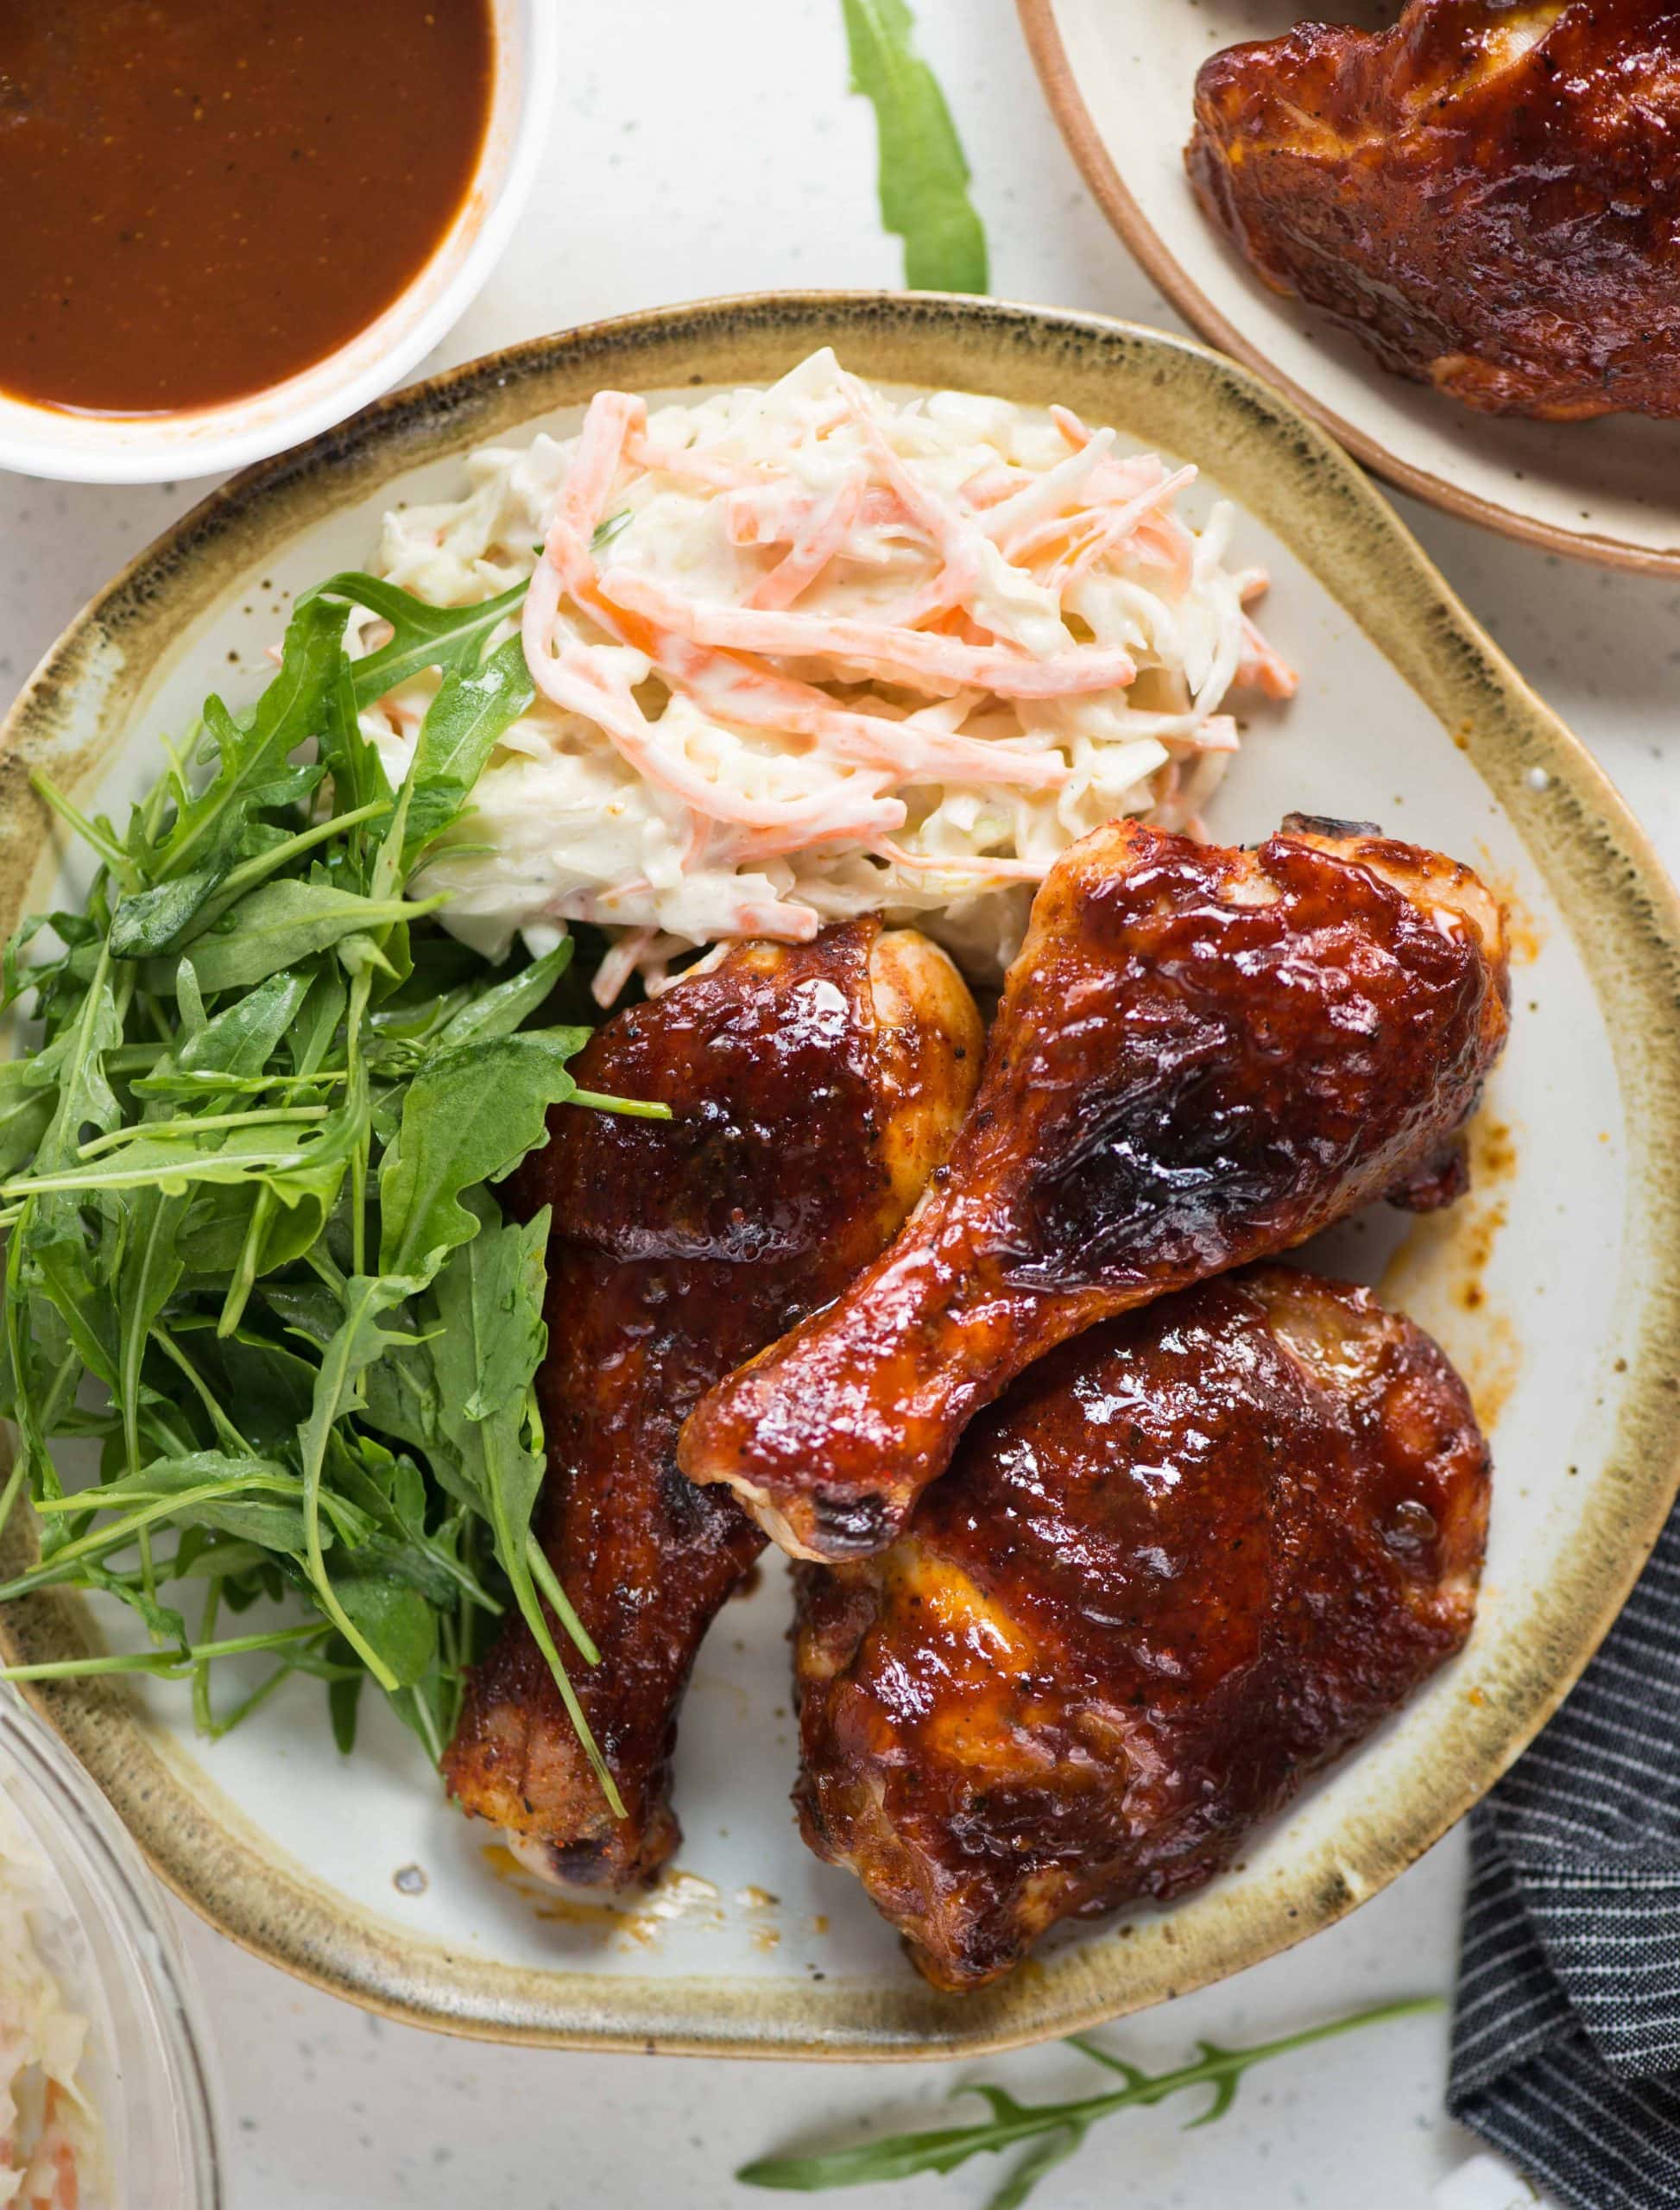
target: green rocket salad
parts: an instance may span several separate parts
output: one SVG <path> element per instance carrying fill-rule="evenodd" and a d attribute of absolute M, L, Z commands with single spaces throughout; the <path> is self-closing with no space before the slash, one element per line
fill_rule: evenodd
<path fill-rule="evenodd" d="M 369 574 L 337 575 L 297 603 L 276 674 L 254 708 L 237 716 L 212 696 L 190 742 L 121 829 L 35 778 L 35 792 L 91 849 L 98 868 L 80 909 L 31 917 L 0 952 L 0 1007 L 32 1016 L 31 1048 L 0 1062 L 0 1415 L 14 1423 L 18 1449 L 0 1472 L 0 1528 L 13 1566 L 30 1554 L 15 1523 L 25 1493 L 35 1506 L 39 1562 L 0 1581 L 0 1605 L 54 1586 L 104 1593 L 136 1614 L 149 1648 L 9 1669 L 9 1677 L 137 1671 L 190 1679 L 200 1731 L 225 1733 L 294 1672 L 322 1678 L 338 1745 L 348 1750 L 369 1676 L 435 1759 L 453 1732 L 465 1670 L 500 1619 L 516 1608 L 543 1649 L 611 1805 L 622 1809 L 583 1721 L 551 1621 L 587 1664 L 596 1655 L 529 1528 L 544 1460 L 533 1380 L 543 1354 L 546 1220 L 505 1222 L 492 1189 L 540 1141 L 554 1104 L 663 1114 L 663 1108 L 578 1092 L 566 1069 L 589 1031 L 543 1024 L 573 948 L 499 971 L 454 939 L 405 886 L 438 837 L 458 824 L 493 748 L 534 698 L 520 639 L 496 641 L 527 586 L 465 607 L 437 607 Z M 909 281 L 983 289 L 986 251 L 954 128 L 901 0 L 844 0 L 852 77 L 878 115 L 883 220 L 905 239 Z M 441 673 L 404 786 L 394 792 L 357 712 L 428 668 Z M 218 1658 L 271 1652 L 272 1668 L 242 1699 L 217 1695 Z M 378 649 L 352 659 L 344 635 L 356 607 L 389 625 Z M 99 1479 L 67 1487 L 55 1450 L 97 1453 Z M 630 519 L 620 512 L 597 530 L 597 551 Z"/>
<path fill-rule="evenodd" d="M 515 969 L 490 968 L 402 890 L 428 846 L 460 818 L 483 762 L 532 696 L 518 640 L 489 648 L 521 589 L 468 609 L 436 609 L 371 576 L 338 575 L 297 603 L 273 682 L 243 716 L 211 698 L 194 739 L 119 829 L 37 780 L 37 793 L 94 852 L 98 870 L 81 910 L 30 918 L 4 950 L 0 1001 L 33 999 L 34 1047 L 0 1065 L 0 1225 L 6 1235 L 0 1404 L 19 1441 L 0 1499 L 5 1525 L 27 1489 L 40 1526 L 39 1563 L 0 1584 L 0 1603 L 62 1585 L 115 1597 L 144 1625 L 148 1650 L 14 1669 L 13 1676 L 136 1670 L 191 1678 L 200 1728 L 222 1733 L 295 1671 L 322 1678 L 340 1746 L 353 1741 L 358 1695 L 369 1676 L 436 1759 L 453 1730 L 464 1671 L 500 1615 L 523 1613 L 588 1743 L 550 1616 L 588 1664 L 595 1656 L 529 1528 L 543 1461 L 533 1379 L 543 1354 L 546 1213 L 522 1226 L 504 1220 L 491 1186 L 540 1142 L 553 1105 L 664 1112 L 578 1091 L 567 1070 L 588 1029 L 542 1024 L 572 945 Z M 357 709 L 424 666 L 443 671 L 404 786 L 393 791 Z M 273 1670 L 242 1702 L 216 1701 L 217 1658 L 271 1651 Z M 67 1491 L 54 1449 L 67 1440 L 98 1448 L 99 1480 Z M 389 623 L 389 641 L 353 661 L 344 639 L 357 605 Z"/>

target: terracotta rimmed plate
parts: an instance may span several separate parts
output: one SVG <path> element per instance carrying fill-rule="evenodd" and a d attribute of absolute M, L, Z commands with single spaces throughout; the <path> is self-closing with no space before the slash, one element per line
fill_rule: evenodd
<path fill-rule="evenodd" d="M 155 771 L 159 735 L 188 726 L 207 685 L 248 696 L 292 591 L 366 557 L 387 504 L 453 494 L 469 447 L 575 420 L 579 403 L 602 384 L 652 392 L 771 378 L 824 342 L 871 379 L 1056 401 L 1209 471 L 1193 500 L 1222 490 L 1241 506 L 1235 558 L 1271 568 L 1267 628 L 1305 673 L 1299 699 L 1258 716 L 1214 818 L 1229 837 L 1260 835 L 1289 807 L 1371 819 L 1480 863 L 1513 899 L 1520 945 L 1513 1037 L 1478 1140 L 1482 1184 L 1466 1207 L 1406 1236 L 1384 1215 L 1343 1232 L 1331 1263 L 1378 1279 L 1460 1359 L 1492 1430 L 1500 1468 L 1487 1589 L 1472 1646 L 1405 1714 L 1257 1841 L 1241 1870 L 1175 1911 L 1059 1936 L 1010 1983 L 966 1999 L 934 1994 L 914 1976 L 852 1882 L 804 1853 L 786 1804 L 793 1764 L 780 1575 L 726 1612 L 700 1662 L 679 1757 L 684 1873 L 639 1914 L 540 1902 L 484 1855 L 489 1835 L 448 1809 L 407 1736 L 373 1722 L 350 1764 L 332 1751 L 313 1683 L 294 1683 L 251 1725 L 211 1748 L 194 1742 L 181 1695 L 54 1686 L 36 1699 L 94 1772 L 166 1879 L 214 1923 L 270 1960 L 369 2006 L 424 2024 L 504 2040 L 795 2056 L 912 2056 L 1005 2045 L 1068 2031 L 1231 1973 L 1329 1923 L 1413 1861 L 1488 1786 L 1552 1709 L 1610 1622 L 1656 1533 L 1680 1478 L 1680 1405 L 1671 1354 L 1680 1327 L 1680 911 L 1654 857 L 1592 762 L 1478 630 L 1358 469 L 1271 388 L 1197 344 L 1121 324 L 983 302 L 913 296 L 792 294 L 704 304 L 607 323 L 520 347 L 393 398 L 332 435 L 242 477 L 166 534 L 76 621 L 28 685 L 0 739 L 0 929 L 79 879 L 26 786 L 30 766 L 112 807 Z M 14 1607 L 0 1639 L 11 1658 L 79 1650 L 98 1629 L 79 1600 L 57 1595 Z"/>
<path fill-rule="evenodd" d="M 1288 0 L 1017 0 L 1029 46 L 1059 126 L 1104 212 L 1155 282 L 1203 337 L 1260 371 L 1389 482 L 1455 515 L 1554 552 L 1643 571 L 1680 573 L 1680 441 L 1673 424 L 1627 415 L 1570 425 L 1487 417 L 1382 370 L 1362 348 L 1311 310 L 1268 290 L 1201 215 L 1182 165 L 1197 70 L 1208 54 L 1239 41 L 1280 35 L 1312 11 Z M 1375 0 L 1344 0 L 1335 16 L 1380 28 L 1394 21 L 1395 8 Z"/>

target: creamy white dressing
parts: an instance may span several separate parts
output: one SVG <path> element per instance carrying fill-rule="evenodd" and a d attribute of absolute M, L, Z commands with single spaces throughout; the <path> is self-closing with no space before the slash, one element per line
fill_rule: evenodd
<path fill-rule="evenodd" d="M 1033 887 L 1072 840 L 1120 814 L 1198 834 L 1202 811 L 1239 742 L 1226 694 L 1244 682 L 1286 697 L 1295 680 L 1243 611 L 1266 578 L 1223 565 L 1235 516 L 1218 504 L 1199 536 L 1173 510 L 1194 470 L 1118 451 L 1113 433 L 1005 401 L 951 392 L 904 401 L 867 388 L 823 349 L 774 386 L 652 409 L 622 394 L 597 395 L 577 437 L 473 454 L 465 498 L 387 516 L 376 570 L 433 604 L 470 604 L 531 576 L 521 632 L 538 695 L 480 777 L 472 810 L 414 883 L 417 895 L 447 890 L 446 925 L 493 957 L 521 934 L 542 950 L 573 921 L 604 925 L 616 939 L 597 992 L 607 1002 L 634 970 L 657 988 L 678 955 L 746 934 L 807 939 L 825 922 L 870 911 L 926 927 L 979 979 L 1000 974 L 1020 941 Z M 363 719 L 394 780 L 402 775 L 437 678 L 427 675 L 378 702 Z M 357 623 L 351 647 L 377 641 L 371 621 Z"/>

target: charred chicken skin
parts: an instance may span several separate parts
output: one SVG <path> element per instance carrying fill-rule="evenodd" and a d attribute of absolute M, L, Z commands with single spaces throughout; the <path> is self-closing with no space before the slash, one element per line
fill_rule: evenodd
<path fill-rule="evenodd" d="M 798 1556 L 833 1559 L 880 1551 L 903 1531 L 921 1492 L 946 1468 L 965 1424 L 1033 1361 L 1096 1322 L 1298 1242 L 1385 1193 L 1424 1206 L 1456 1192 L 1455 1142 L 1506 1034 L 1506 952 L 1498 904 L 1471 871 L 1438 855 L 1343 825 L 1296 818 L 1254 851 L 1206 847 L 1129 822 L 1113 823 L 1070 848 L 1045 879 L 991 1034 L 981 1091 L 943 1171 L 896 1243 L 835 1303 L 711 1392 L 688 1421 L 679 1455 L 692 1480 L 733 1487 L 774 1537 Z"/>
<path fill-rule="evenodd" d="M 945 1152 L 976 1083 L 983 1039 L 973 1001 L 946 957 L 919 935 L 862 920 L 831 928 L 805 947 L 749 942 L 657 1001 L 622 1013 L 599 1030 L 574 1065 L 580 1086 L 671 1104 L 668 1124 L 558 1108 L 546 1148 L 526 1164 L 510 1194 L 520 1217 L 553 1206 L 549 1267 L 550 1355 L 537 1380 L 550 1460 L 537 1529 L 555 1573 L 601 1653 L 598 1664 L 572 1669 L 582 1704 L 628 1813 L 615 1819 L 587 1763 L 541 1653 L 522 1622 L 514 1622 L 474 1673 L 444 1771 L 459 1803 L 507 1830 L 528 1863 L 565 1879 L 622 1885 L 653 1878 L 679 1837 L 668 1793 L 678 1709 L 698 1647 L 715 1613 L 763 1547 L 763 1536 L 726 1490 L 698 1491 L 678 1474 L 673 1450 L 684 1417 L 709 1386 L 804 1315 L 831 1298 L 885 1246 Z"/>
<path fill-rule="evenodd" d="M 967 1430 L 951 1474 L 926 1494 L 910 1531 L 881 1557 L 800 1569 L 796 1664 L 803 1764 L 795 1798 L 806 1840 L 819 1856 L 852 1869 L 935 1986 L 967 1990 L 1007 1973 L 1057 1921 L 1184 1895 L 1228 1866 L 1256 1822 L 1279 1809 L 1305 1777 L 1351 1746 L 1462 1645 L 1472 1622 L 1488 1502 L 1488 1458 L 1462 1385 L 1435 1344 L 1361 1291 L 1271 1266 L 1203 1285 L 1098 1327 L 1043 1360 Z"/>
<path fill-rule="evenodd" d="M 1624 409 L 1664 416 L 1680 414 L 1680 8 L 1636 0 L 1413 0 L 1382 34 L 1311 22 L 1275 40 L 1236 46 L 1209 58 L 1198 74 L 1188 169 L 1203 208 L 1273 290 L 1301 296 L 1360 338 L 1385 366 L 1484 410 L 1572 420 Z"/>

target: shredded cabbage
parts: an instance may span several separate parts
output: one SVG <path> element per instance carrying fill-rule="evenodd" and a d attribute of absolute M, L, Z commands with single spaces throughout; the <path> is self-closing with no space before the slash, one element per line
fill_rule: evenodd
<path fill-rule="evenodd" d="M 537 696 L 479 778 L 473 813 L 436 852 L 414 887 L 452 893 L 445 924 L 488 956 L 502 957 L 518 931 L 539 951 L 578 920 L 614 932 L 596 991 L 608 1003 L 634 970 L 657 989 L 679 954 L 747 934 L 806 940 L 825 922 L 869 911 L 925 926 L 979 979 L 1001 974 L 1021 938 L 1033 887 L 1072 840 L 1121 813 L 1200 834 L 1200 813 L 1239 742 L 1226 694 L 1244 683 L 1286 698 L 1296 680 L 1243 610 L 1266 578 L 1223 565 L 1235 516 L 1220 502 L 1198 535 L 1173 510 L 1194 470 L 1128 451 L 1062 407 L 1044 412 L 957 392 L 894 399 L 852 378 L 824 348 L 767 390 L 743 389 L 653 410 L 622 393 L 597 394 L 578 436 L 472 455 L 466 498 L 387 515 L 377 571 L 433 604 L 470 604 L 531 577 L 521 627 Z M 403 774 L 437 677 L 428 674 L 379 700 L 363 717 L 394 781 Z M 361 650 L 380 641 L 371 617 L 356 624 Z"/>
<path fill-rule="evenodd" d="M 0 1789 L 0 2203 L 24 2210 L 76 2210 L 101 2175 L 100 2132 L 79 2081 L 87 2036 L 87 2021 L 73 2005 L 47 1957 L 73 1940 L 73 1929 L 46 1866 Z"/>

